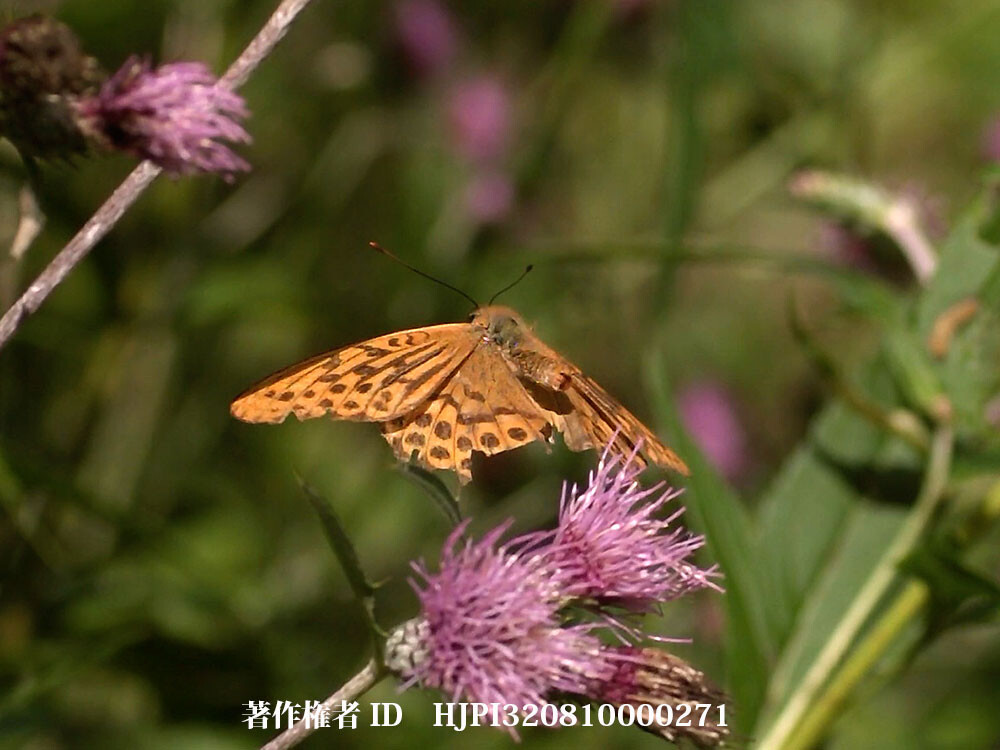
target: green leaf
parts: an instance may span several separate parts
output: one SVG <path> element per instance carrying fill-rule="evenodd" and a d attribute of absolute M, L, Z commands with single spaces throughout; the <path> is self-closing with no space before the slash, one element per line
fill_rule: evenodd
<path fill-rule="evenodd" d="M 759 726 L 763 726 L 796 690 L 802 679 L 824 647 L 858 592 L 882 558 L 886 545 L 895 535 L 905 516 L 904 510 L 851 502 L 846 507 L 836 526 L 815 574 L 794 612 L 794 626 L 783 643 L 781 656 L 774 668 L 769 689 L 769 702 L 766 714 Z"/>
<path fill-rule="evenodd" d="M 953 407 L 956 425 L 963 437 L 975 436 L 988 438 L 996 430 L 985 421 L 985 404 L 1000 391 L 1000 249 L 984 240 L 980 230 L 992 209 L 993 198 L 987 192 L 963 216 L 943 247 L 938 270 L 932 282 L 919 301 L 917 311 L 917 332 L 913 335 L 925 342 L 941 314 L 958 302 L 971 298 L 979 299 L 980 307 L 971 320 L 956 329 L 944 360 L 936 367 L 939 380 Z"/>
<path fill-rule="evenodd" d="M 453 495 L 442 479 L 436 474 L 423 468 L 412 462 L 397 463 L 397 470 L 424 491 L 448 520 L 453 527 L 462 521 L 461 511 L 457 497 Z"/>
<path fill-rule="evenodd" d="M 883 350 L 885 362 L 893 376 L 897 386 L 907 401 L 925 414 L 937 415 L 941 407 L 944 391 L 934 367 L 926 350 L 912 333 L 901 328 L 891 328 L 883 332 Z"/>
<path fill-rule="evenodd" d="M 793 335 L 813 365 L 830 385 L 836 395 L 845 401 L 853 410 L 881 428 L 898 435 L 917 448 L 925 450 L 929 443 L 928 435 L 916 415 L 909 412 L 891 411 L 870 397 L 841 371 L 840 365 L 830 353 L 824 350 L 808 329 L 795 302 L 790 297 L 789 312 L 789 322 Z"/>
<path fill-rule="evenodd" d="M 840 269 L 824 275 L 836 289 L 841 303 L 846 310 L 860 314 L 875 322 L 895 326 L 902 325 L 905 319 L 906 309 L 906 298 L 886 282 L 868 274 Z"/>
<path fill-rule="evenodd" d="M 749 518 L 737 497 L 702 454 L 683 426 L 671 396 L 662 356 L 652 356 L 646 361 L 645 374 L 647 386 L 652 396 L 660 422 L 664 424 L 677 449 L 692 469 L 688 487 L 682 498 L 687 510 L 686 516 L 688 524 L 706 537 L 707 551 L 724 572 L 726 593 L 724 597 L 727 616 L 727 662 L 730 670 L 729 687 L 740 710 L 740 720 L 747 731 L 764 699 L 773 647 L 765 614 L 766 586 L 760 571 Z"/>
<path fill-rule="evenodd" d="M 984 281 L 979 291 L 979 298 L 983 305 L 995 313 L 1000 314 L 1000 263 L 997 263 Z"/>
<path fill-rule="evenodd" d="M 954 546 L 943 541 L 936 541 L 919 548 L 903 561 L 902 567 L 928 584 L 931 595 L 931 618 L 925 640 L 929 640 L 939 635 L 949 628 L 960 625 L 991 620 L 1000 610 L 1000 586 L 966 567 L 959 557 L 959 552 Z"/>
<path fill-rule="evenodd" d="M 938 371 L 952 407 L 955 422 L 965 438 L 973 437 L 986 441 L 996 438 L 996 428 L 987 419 L 986 404 L 1000 392 L 1000 315 L 982 305 L 974 318 L 955 333 L 944 361 L 939 364 Z"/>
<path fill-rule="evenodd" d="M 956 302 L 979 293 L 993 274 L 997 272 L 1000 253 L 996 247 L 989 244 L 980 237 L 979 230 L 982 219 L 982 206 L 977 206 L 962 217 L 942 247 L 937 270 L 930 284 L 920 298 L 917 311 L 917 334 L 922 341 L 926 339 L 938 317 Z"/>
<path fill-rule="evenodd" d="M 845 607 L 874 568 L 904 514 L 900 509 L 877 506 L 867 502 L 860 488 L 840 467 L 855 465 L 868 466 L 895 459 L 901 443 L 838 401 L 818 415 L 804 444 L 791 455 L 762 499 L 760 509 L 760 544 L 762 574 L 773 583 L 776 593 L 768 606 L 767 614 L 778 657 L 769 686 L 765 717 L 775 715 L 825 643 Z M 859 378 L 865 389 L 882 403 L 894 403 L 893 384 L 873 366 Z"/>
<path fill-rule="evenodd" d="M 379 586 L 369 580 L 363 570 L 355 548 L 347 534 L 333 505 L 304 481 L 300 479 L 300 486 L 320 518 L 324 531 L 333 550 L 363 611 L 372 636 L 376 664 L 380 665 L 384 663 L 383 651 L 386 634 L 377 623 L 374 611 L 375 604 L 374 595 Z"/>

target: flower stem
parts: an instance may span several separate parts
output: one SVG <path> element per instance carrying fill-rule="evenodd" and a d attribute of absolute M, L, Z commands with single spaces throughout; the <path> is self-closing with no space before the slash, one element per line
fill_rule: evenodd
<path fill-rule="evenodd" d="M 4 347 L 26 318 L 37 310 L 57 285 L 63 281 L 69 273 L 114 226 L 160 173 L 160 168 L 149 162 L 141 162 L 126 178 L 5 313 L 0 320 L 0 350 Z M 221 78 L 219 85 L 232 88 L 242 85 L 285 35 L 292 22 L 312 0 L 283 0 L 259 32 Z"/>
<path fill-rule="evenodd" d="M 372 658 L 361 671 L 325 700 L 322 705 L 330 711 L 331 716 L 335 715 L 342 702 L 353 700 L 369 690 L 384 676 L 385 670 Z M 288 729 L 269 742 L 262 746 L 261 750 L 284 750 L 295 746 L 311 734 L 317 728 L 304 717 Z"/>
<path fill-rule="evenodd" d="M 931 590 L 923 580 L 912 580 L 899 592 L 873 628 L 830 682 L 828 687 L 801 721 L 792 742 L 785 748 L 807 748 L 819 742 L 825 729 L 833 720 L 854 689 L 904 629 L 924 608 L 930 602 Z M 978 512 L 958 530 L 956 541 L 966 544 L 983 535 L 1000 516 L 1000 482 L 996 482 L 986 494 Z"/>
<path fill-rule="evenodd" d="M 783 750 L 804 750 L 818 743 L 847 700 L 873 664 L 881 657 L 896 638 L 929 601 L 930 591 L 926 583 L 913 579 L 904 588 L 832 680 L 824 692 L 802 719 L 790 740 L 783 746 Z"/>
<path fill-rule="evenodd" d="M 824 731 L 840 702 L 831 703 L 820 722 L 806 728 L 803 723 L 804 718 L 813 712 L 820 692 L 855 641 L 871 614 L 899 576 L 898 565 L 919 541 L 942 497 L 950 471 L 955 432 L 949 423 L 941 423 L 934 432 L 929 461 L 922 486 L 914 507 L 893 541 L 840 621 L 800 684 L 759 744 L 759 750 L 786 750 L 806 747 L 804 731 L 808 728 L 811 736 Z"/>

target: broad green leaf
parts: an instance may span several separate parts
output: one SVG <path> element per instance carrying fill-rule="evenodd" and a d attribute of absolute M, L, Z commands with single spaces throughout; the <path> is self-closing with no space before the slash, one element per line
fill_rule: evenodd
<path fill-rule="evenodd" d="M 1000 251 L 982 239 L 978 231 L 982 220 L 981 208 L 977 207 L 965 215 L 956 226 L 941 248 L 938 267 L 931 283 L 920 298 L 917 310 L 917 335 L 925 341 L 937 318 L 954 303 L 978 293 L 998 267 Z"/>
<path fill-rule="evenodd" d="M 979 300 L 989 309 L 995 313 L 1000 314 L 1000 263 L 997 263 L 986 278 L 979 290 Z"/>
<path fill-rule="evenodd" d="M 996 427 L 988 422 L 986 414 L 986 404 L 1000 392 L 1000 316 L 991 309 L 981 305 L 979 310 L 971 321 L 955 333 L 944 361 L 940 363 L 938 370 L 953 410 L 956 424 L 962 436 L 997 440 Z"/>
<path fill-rule="evenodd" d="M 822 566 L 796 612 L 795 626 L 786 642 L 780 659 L 774 669 L 768 696 L 768 715 L 787 700 L 826 643 L 859 590 L 882 557 L 886 546 L 896 533 L 905 515 L 904 510 L 854 502 L 849 505 L 837 528 L 835 543 L 827 551 Z"/>
<path fill-rule="evenodd" d="M 900 451 L 899 440 L 890 437 L 839 402 L 827 407 L 817 418 L 805 443 L 792 454 L 761 501 L 759 542 L 764 570 L 776 591 L 767 611 L 772 637 L 779 650 L 768 692 L 766 712 L 770 716 L 781 706 L 839 618 L 836 608 L 830 611 L 828 601 L 843 608 L 870 573 L 903 513 L 900 509 L 872 506 L 842 467 L 847 466 L 879 465 L 883 461 L 896 462 L 901 455 L 913 460 L 912 454 Z M 877 378 L 870 368 L 861 382 L 882 403 L 893 403 L 894 391 L 884 374 Z"/>
<path fill-rule="evenodd" d="M 909 555 L 903 562 L 904 569 L 924 580 L 929 586 L 931 597 L 931 619 L 927 634 L 927 640 L 939 635 L 947 628 L 958 625 L 991 620 L 1000 610 L 1000 588 L 995 582 L 968 568 L 960 558 L 960 550 L 945 542 L 937 542 L 922 546 Z"/>
<path fill-rule="evenodd" d="M 972 298 L 979 300 L 980 307 L 971 318 L 953 331 L 947 353 L 936 369 L 953 408 L 956 424 L 962 436 L 977 434 L 987 437 L 996 432 L 985 420 L 985 404 L 1000 391 L 1000 249 L 984 240 L 980 230 L 991 202 L 988 196 L 980 199 L 961 219 L 942 249 L 939 267 L 932 283 L 920 299 L 917 312 L 917 338 L 925 342 L 941 315 L 956 303 Z"/>
<path fill-rule="evenodd" d="M 763 700 L 774 646 L 770 638 L 765 610 L 766 583 L 761 574 L 749 519 L 738 498 L 708 462 L 684 428 L 672 399 L 662 357 L 654 356 L 647 360 L 645 371 L 647 387 L 652 395 L 659 421 L 664 424 L 677 449 L 691 467 L 691 476 L 682 500 L 687 509 L 686 518 L 691 527 L 705 535 L 708 552 L 724 573 L 725 601 L 727 616 L 727 645 L 730 689 L 740 710 L 739 720 L 748 732 Z"/>

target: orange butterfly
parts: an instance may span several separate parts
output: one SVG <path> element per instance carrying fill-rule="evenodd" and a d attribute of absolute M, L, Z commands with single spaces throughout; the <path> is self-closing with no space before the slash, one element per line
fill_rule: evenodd
<path fill-rule="evenodd" d="M 615 452 L 628 455 L 641 439 L 643 456 L 659 465 L 688 475 L 686 464 L 623 406 L 574 365 L 542 342 L 511 307 L 492 305 L 476 309 L 468 323 L 451 323 L 396 332 L 316 356 L 273 374 L 237 397 L 230 407 L 234 417 L 247 422 L 281 423 L 290 413 L 302 420 L 330 414 L 333 418 L 378 422 L 397 457 L 405 461 L 413 456 L 425 467 L 455 471 L 463 484 L 471 480 L 471 455 L 474 450 L 490 455 L 519 447 L 538 439 L 551 440 L 552 427 L 561 432 L 568 447 L 575 451 L 606 447 L 610 441 Z"/>

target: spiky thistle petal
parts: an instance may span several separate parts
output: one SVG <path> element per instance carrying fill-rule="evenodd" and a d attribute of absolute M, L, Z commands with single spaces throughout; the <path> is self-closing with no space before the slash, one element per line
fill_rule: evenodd
<path fill-rule="evenodd" d="M 82 99 L 78 106 L 81 121 L 92 136 L 109 147 L 126 151 L 157 164 L 170 174 L 179 175 L 201 172 L 217 172 L 230 179 L 234 173 L 249 170 L 249 164 L 219 141 L 249 143 L 250 136 L 239 122 L 249 115 L 242 97 L 220 86 L 206 66 L 198 62 L 183 62 L 166 64 L 154 69 L 146 58 L 132 57 L 104 85 L 96 95 Z"/>

